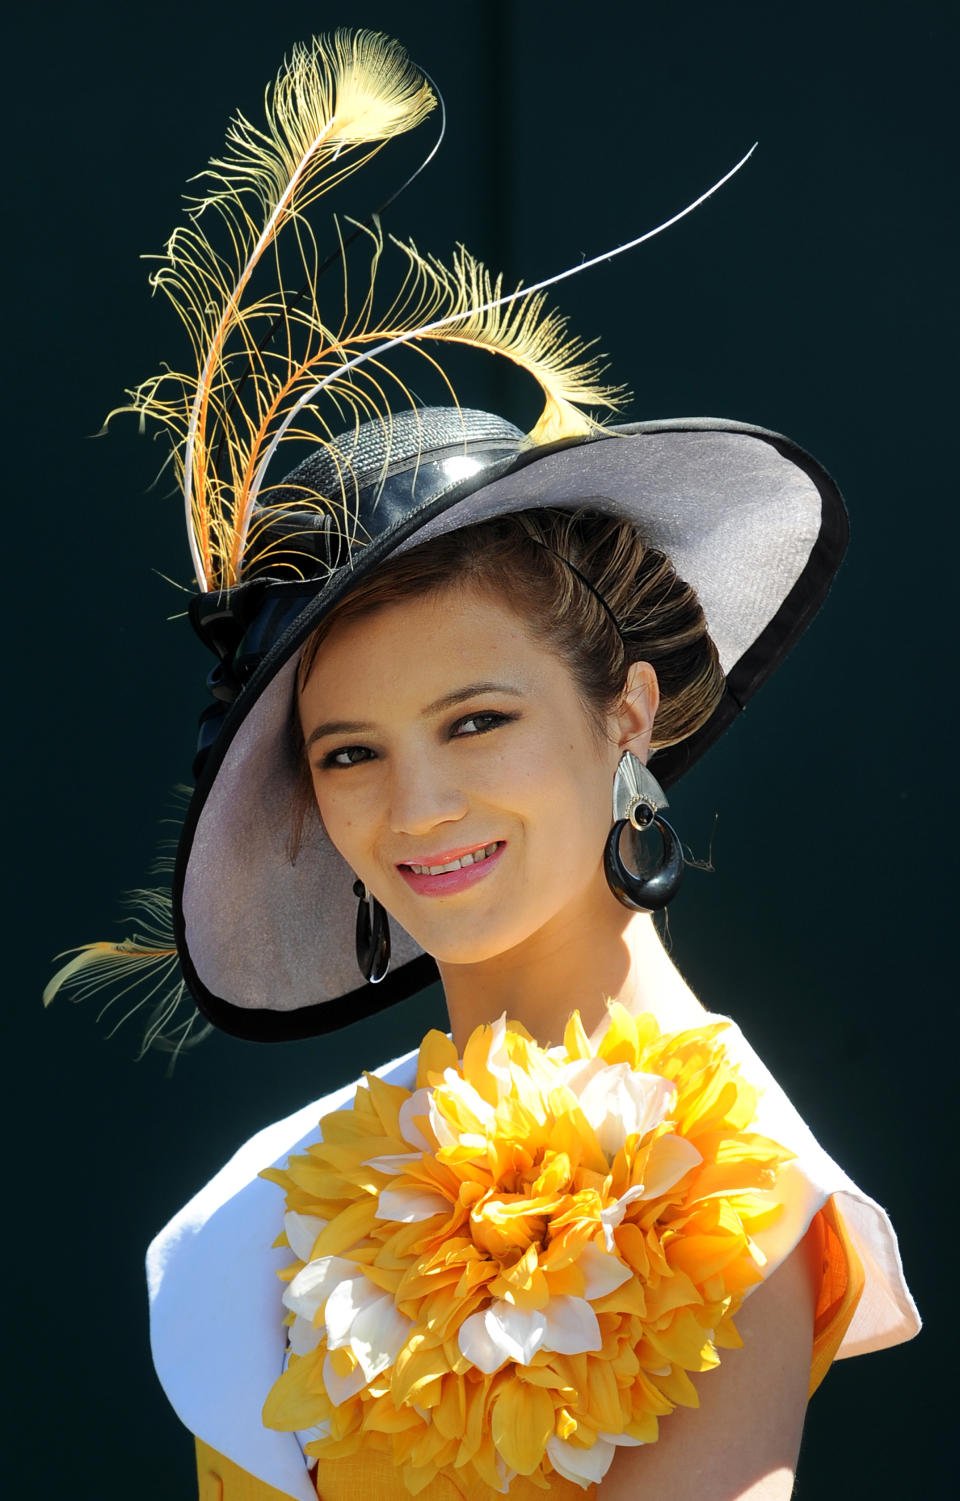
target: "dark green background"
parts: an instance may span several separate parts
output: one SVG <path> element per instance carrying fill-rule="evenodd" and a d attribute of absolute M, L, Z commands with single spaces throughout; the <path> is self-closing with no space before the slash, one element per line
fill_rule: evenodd
<path fill-rule="evenodd" d="M 191 1443 L 167 1407 L 149 1366 L 141 1259 L 147 1240 L 252 1129 L 415 1042 L 440 1011 L 435 995 L 318 1042 L 262 1048 L 215 1036 L 167 1077 L 159 1055 L 135 1065 L 136 1022 L 107 1041 L 90 1008 L 39 1009 L 39 991 L 54 951 L 116 930 L 119 893 L 144 879 L 175 782 L 187 779 L 206 663 L 179 619 L 183 596 L 157 575 L 190 581 L 178 501 L 151 482 L 162 454 L 121 420 L 108 440 L 89 438 L 125 386 L 185 354 L 172 314 L 148 296 L 140 253 L 159 249 L 178 216 L 181 185 L 217 148 L 234 107 L 257 118 L 263 86 L 291 42 L 336 24 L 364 24 L 397 34 L 446 91 L 451 125 L 443 156 L 397 206 L 388 226 L 445 255 L 459 237 L 512 278 L 534 279 L 630 237 L 681 207 L 759 138 L 755 161 L 691 222 L 561 291 L 577 331 L 599 335 L 641 418 L 702 413 L 740 417 L 789 432 L 831 468 L 849 498 L 854 541 L 834 594 L 795 657 L 672 799 L 677 824 L 715 874 L 692 873 L 670 916 L 676 957 L 706 1003 L 738 1018 L 832 1152 L 892 1213 L 927 1330 L 913 1345 L 838 1366 L 812 1405 L 798 1485 L 803 1497 L 946 1495 L 953 1319 L 942 1303 L 952 1266 L 954 1054 L 953 753 L 955 244 L 944 203 L 955 168 L 955 4 L 605 4 L 462 3 L 168 4 L 27 7 L 7 51 L 5 327 L 11 328 L 5 584 L 9 941 L 16 964 L 6 1011 L 8 1309 L 6 1454 L 16 1497 L 190 1497 Z M 527 419 L 531 400 L 477 362 L 463 374 L 461 396 Z"/>

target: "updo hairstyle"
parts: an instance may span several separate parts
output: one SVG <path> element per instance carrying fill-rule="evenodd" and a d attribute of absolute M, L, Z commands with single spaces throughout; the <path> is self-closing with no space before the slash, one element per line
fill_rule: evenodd
<path fill-rule="evenodd" d="M 647 661 L 656 673 L 661 693 L 650 747 L 654 751 L 687 738 L 709 719 L 724 693 L 724 675 L 695 590 L 679 578 L 666 554 L 646 546 L 630 523 L 596 513 L 545 508 L 504 515 L 437 537 L 388 560 L 332 610 L 305 643 L 298 669 L 297 688 L 302 691 L 325 639 L 338 622 L 356 619 L 405 600 L 456 585 L 505 601 L 525 622 L 534 639 L 565 661 L 598 737 L 605 736 L 607 717 L 619 703 L 632 662 Z M 298 710 L 294 704 L 291 729 L 300 757 L 300 775 L 294 802 L 290 857 L 295 861 L 311 814 L 316 810 Z M 567 559 L 608 603 L 608 611 L 562 559 Z"/>
<path fill-rule="evenodd" d="M 354 619 L 384 607 L 454 585 L 502 600 L 523 619 L 534 639 L 566 662 L 585 708 L 600 734 L 621 698 L 630 664 L 644 660 L 654 669 L 660 688 L 660 701 L 653 728 L 652 751 L 688 738 L 709 719 L 724 693 L 724 675 L 695 590 L 678 577 L 670 560 L 660 551 L 645 546 L 632 524 L 594 512 L 544 508 L 504 515 L 437 537 L 388 560 L 335 607 L 306 643 L 298 670 L 298 690 L 303 688 L 324 640 L 338 622 Z M 607 603 L 620 628 L 619 636 L 604 606 L 561 559 L 568 559 Z"/>

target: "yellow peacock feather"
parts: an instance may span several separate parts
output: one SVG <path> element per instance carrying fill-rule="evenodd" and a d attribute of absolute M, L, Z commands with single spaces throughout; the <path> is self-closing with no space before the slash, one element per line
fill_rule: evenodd
<path fill-rule="evenodd" d="M 421 340 L 461 343 L 503 355 L 529 372 L 543 387 L 545 406 L 532 441 L 586 434 L 596 425 L 579 407 L 616 407 L 620 392 L 600 383 L 601 364 L 534 290 L 504 295 L 501 284 L 461 246 L 450 265 L 391 239 L 405 272 L 398 291 L 381 311 L 377 291 L 386 244 L 377 224 L 367 229 L 369 280 L 356 300 L 350 294 L 344 255 L 344 298 L 336 315 L 321 308 L 316 286 L 321 255 L 306 212 L 396 135 L 418 126 L 435 106 L 433 91 L 396 42 L 362 30 L 296 47 L 267 94 L 263 129 L 238 116 L 229 129 L 226 155 L 213 159 L 203 176 L 209 191 L 191 202 L 188 224 L 176 228 L 152 281 L 176 306 L 193 348 L 198 372 L 162 372 L 130 392 L 130 410 L 164 423 L 174 440 L 174 460 L 182 483 L 192 559 L 201 590 L 233 586 L 256 557 L 257 536 L 282 498 L 262 505 L 267 470 L 285 439 L 327 443 L 332 429 L 315 405 L 322 393 L 340 426 L 345 407 L 359 419 L 376 415 L 388 422 L 391 406 L 383 381 L 396 380 L 404 400 L 415 401 L 401 380 L 385 371 L 383 354 L 401 344 L 418 349 Z M 261 264 L 281 275 L 280 234 L 293 249 L 292 262 L 304 290 L 295 294 L 277 282 L 264 291 L 254 285 Z M 225 250 L 205 231 L 216 226 Z M 337 503 L 318 495 L 317 507 Z"/>
<path fill-rule="evenodd" d="M 72 991 L 72 998 L 76 1003 L 105 991 L 110 993 L 98 1016 L 102 1017 L 120 1001 L 129 998 L 125 1009 L 112 1025 L 108 1034 L 112 1036 L 134 1012 L 150 1007 L 138 1056 L 142 1057 L 152 1046 L 176 1054 L 210 1032 L 210 1026 L 200 1021 L 190 1002 L 181 972 L 173 931 L 171 892 L 144 887 L 128 893 L 127 903 L 138 911 L 138 931 L 119 941 L 97 941 L 80 946 L 50 979 L 43 993 L 43 1005 L 48 1006 L 62 988 Z"/>

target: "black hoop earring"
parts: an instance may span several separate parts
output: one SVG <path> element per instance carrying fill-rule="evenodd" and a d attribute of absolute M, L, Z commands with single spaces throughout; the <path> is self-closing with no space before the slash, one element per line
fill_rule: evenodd
<path fill-rule="evenodd" d="M 386 911 L 372 893 L 368 894 L 363 882 L 359 879 L 354 883 L 353 890 L 358 899 L 356 926 L 356 953 L 358 965 L 365 979 L 373 985 L 383 980 L 388 972 L 391 952 L 388 917 Z"/>
<path fill-rule="evenodd" d="M 614 822 L 607 839 L 604 851 L 604 873 L 611 892 L 625 907 L 642 912 L 662 910 L 672 899 L 679 887 L 683 875 L 684 859 L 681 845 L 675 831 L 659 810 L 667 805 L 667 800 L 657 781 L 640 760 L 630 752 L 625 752 L 618 766 L 614 782 L 613 806 Z M 633 831 L 632 844 L 637 863 L 642 865 L 644 852 L 641 842 L 650 829 L 656 828 L 662 840 L 662 854 L 656 869 L 646 876 L 634 873 L 625 864 L 620 852 L 621 837 L 628 827 Z"/>

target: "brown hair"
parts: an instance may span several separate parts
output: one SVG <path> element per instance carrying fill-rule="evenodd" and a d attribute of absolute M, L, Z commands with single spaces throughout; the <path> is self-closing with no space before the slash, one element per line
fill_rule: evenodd
<path fill-rule="evenodd" d="M 439 536 L 386 561 L 333 609 L 305 644 L 298 670 L 298 690 L 305 684 L 324 640 L 336 624 L 455 583 L 502 598 L 524 619 L 534 638 L 567 663 L 585 708 L 599 729 L 622 695 L 629 666 L 638 660 L 651 664 L 657 676 L 661 694 L 651 743 L 654 750 L 686 739 L 708 720 L 722 697 L 725 678 L 695 590 L 679 578 L 666 554 L 646 546 L 631 523 L 589 511 L 571 512 L 547 508 L 501 516 Z M 299 846 L 303 819 L 313 799 L 306 761 L 297 800 L 294 846 Z M 299 719 L 295 717 L 295 735 L 300 738 Z"/>

